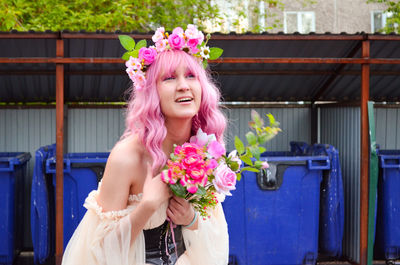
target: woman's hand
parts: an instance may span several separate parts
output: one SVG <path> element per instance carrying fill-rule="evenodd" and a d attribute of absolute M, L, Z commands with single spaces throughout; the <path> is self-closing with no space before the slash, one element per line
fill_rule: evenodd
<path fill-rule="evenodd" d="M 167 215 L 174 224 L 186 226 L 192 222 L 195 213 L 193 208 L 188 201 L 182 198 L 175 196 L 173 196 L 169 201 L 169 203 L 167 211 Z"/>
<path fill-rule="evenodd" d="M 161 179 L 161 174 L 156 175 L 158 176 L 153 177 L 152 169 L 150 164 L 148 162 L 147 167 L 147 173 L 143 188 L 143 194 L 142 201 L 147 203 L 154 211 L 163 203 L 169 199 L 172 195 L 170 189 Z"/>

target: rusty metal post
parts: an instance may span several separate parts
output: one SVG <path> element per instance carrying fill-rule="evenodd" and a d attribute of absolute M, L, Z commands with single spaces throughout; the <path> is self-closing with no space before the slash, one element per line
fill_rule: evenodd
<path fill-rule="evenodd" d="M 63 154 L 64 132 L 64 64 L 58 62 L 56 65 L 56 246 L 55 257 L 57 265 L 61 264 L 63 252 Z M 56 44 L 56 56 L 60 58 L 64 56 L 64 41 L 61 39 L 57 39 Z"/>
<path fill-rule="evenodd" d="M 369 139 L 368 114 L 367 103 L 369 99 L 370 73 L 370 65 L 367 63 L 362 64 L 361 95 L 361 143 L 360 184 L 360 265 L 367 265 L 368 249 L 368 208 L 369 176 Z M 362 58 L 370 58 L 370 41 L 364 39 L 362 46 Z"/>

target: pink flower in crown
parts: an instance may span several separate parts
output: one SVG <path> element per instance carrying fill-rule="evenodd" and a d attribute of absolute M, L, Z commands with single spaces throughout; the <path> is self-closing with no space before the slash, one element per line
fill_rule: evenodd
<path fill-rule="evenodd" d="M 166 50 L 167 48 L 168 41 L 166 39 L 162 39 L 157 42 L 155 44 L 157 52 L 160 53 Z"/>
<path fill-rule="evenodd" d="M 176 49 L 180 49 L 185 45 L 185 41 L 184 38 L 178 35 L 173 33 L 174 34 L 169 35 L 168 42 L 171 48 Z"/>
<path fill-rule="evenodd" d="M 185 34 L 188 39 L 198 39 L 200 45 L 203 42 L 204 38 L 204 34 L 200 31 L 199 31 L 195 25 L 191 24 L 189 24 L 186 29 Z"/>
<path fill-rule="evenodd" d="M 173 30 L 172 34 L 176 34 L 180 36 L 182 39 L 183 37 L 184 32 L 183 29 L 181 27 L 177 27 Z"/>
<path fill-rule="evenodd" d="M 139 51 L 139 59 L 140 61 L 144 60 L 144 64 L 146 65 L 150 65 L 154 61 L 157 54 L 157 52 L 154 48 L 150 48 L 142 47 Z"/>
<path fill-rule="evenodd" d="M 130 58 L 125 64 L 127 68 L 132 68 L 134 70 L 140 70 L 142 66 L 139 59 L 137 58 L 133 58 L 135 57 L 130 56 Z"/>
<path fill-rule="evenodd" d="M 132 68 L 127 68 L 126 71 L 130 79 L 134 82 L 134 78 L 136 74 L 135 70 Z"/>
<path fill-rule="evenodd" d="M 139 91 L 140 90 L 141 90 L 145 87 L 146 81 L 145 77 L 143 72 L 139 71 L 137 71 L 134 75 L 132 80 L 134 83 L 135 89 Z"/>
<path fill-rule="evenodd" d="M 157 29 L 155 33 L 152 37 L 153 42 L 156 43 L 164 38 L 164 35 L 165 31 L 164 27 L 161 27 L 157 28 Z"/>
<path fill-rule="evenodd" d="M 231 196 L 232 194 L 229 192 L 236 189 L 235 184 L 236 186 L 236 174 L 225 164 L 221 164 L 214 170 L 214 174 L 215 178 L 213 179 L 213 183 L 215 188 L 219 193 Z"/>
<path fill-rule="evenodd" d="M 197 39 L 189 39 L 187 42 L 187 46 L 189 47 L 190 51 L 191 54 L 195 54 L 199 52 L 199 48 L 198 50 L 197 45 L 199 44 L 199 40 Z"/>
<path fill-rule="evenodd" d="M 210 155 L 216 159 L 220 158 L 226 152 L 224 147 L 217 141 L 213 141 L 207 146 L 207 150 Z"/>

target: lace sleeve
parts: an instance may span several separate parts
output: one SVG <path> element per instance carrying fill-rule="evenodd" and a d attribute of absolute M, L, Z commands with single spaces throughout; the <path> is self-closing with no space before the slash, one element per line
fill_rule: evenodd
<path fill-rule="evenodd" d="M 65 250 L 62 263 L 64 265 L 86 264 L 107 265 L 115 264 L 132 265 L 141 265 L 145 263 L 145 245 L 143 232 L 140 233 L 134 242 L 131 242 L 131 226 L 129 214 L 136 206 L 130 204 L 125 210 L 115 211 L 103 212 L 101 206 L 98 205 L 96 199 L 97 191 L 92 191 L 86 200 L 84 205 L 88 210 L 78 227 L 71 238 Z"/>

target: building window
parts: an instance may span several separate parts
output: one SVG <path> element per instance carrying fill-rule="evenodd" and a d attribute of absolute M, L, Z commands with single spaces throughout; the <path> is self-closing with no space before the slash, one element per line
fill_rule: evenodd
<path fill-rule="evenodd" d="M 315 32 L 315 13 L 313 12 L 284 12 L 284 32 L 286 33 L 290 33 L 297 32 L 305 34 L 312 32 Z"/>
<path fill-rule="evenodd" d="M 378 32 L 386 26 L 387 22 L 387 18 L 389 18 L 393 15 L 391 12 L 377 11 L 372 11 L 371 14 L 371 32 Z"/>

